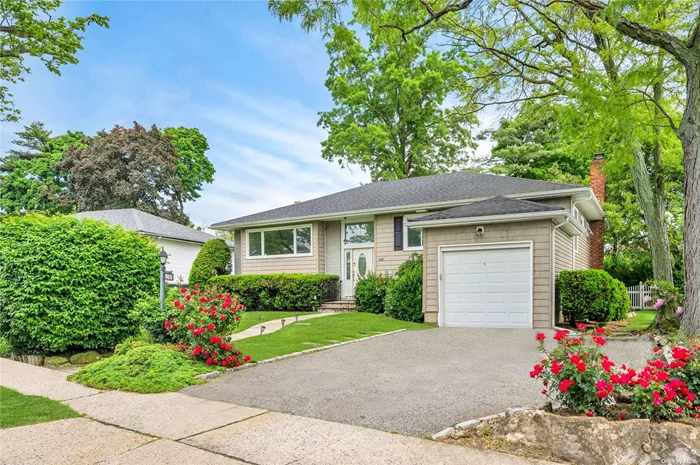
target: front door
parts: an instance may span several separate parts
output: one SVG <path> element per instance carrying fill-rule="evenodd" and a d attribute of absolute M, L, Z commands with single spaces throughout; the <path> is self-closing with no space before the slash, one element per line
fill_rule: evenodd
<path fill-rule="evenodd" d="M 345 264 L 344 269 L 345 273 L 344 280 L 344 298 L 352 298 L 354 294 L 354 288 L 358 281 L 366 276 L 373 271 L 373 248 L 357 248 L 355 249 L 345 249 Z"/>

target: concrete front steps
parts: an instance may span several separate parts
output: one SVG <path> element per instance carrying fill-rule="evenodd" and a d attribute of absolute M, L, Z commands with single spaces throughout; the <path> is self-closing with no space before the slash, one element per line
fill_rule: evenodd
<path fill-rule="evenodd" d="M 331 301 L 323 303 L 318 309 L 318 313 L 340 313 L 355 312 L 355 300 L 339 300 L 337 301 Z"/>

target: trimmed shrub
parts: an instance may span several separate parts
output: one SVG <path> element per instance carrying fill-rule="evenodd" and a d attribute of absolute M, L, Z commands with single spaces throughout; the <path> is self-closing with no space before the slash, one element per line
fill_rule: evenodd
<path fill-rule="evenodd" d="M 631 306 L 624 284 L 613 278 L 604 270 L 591 269 L 587 270 L 572 270 L 562 271 L 559 278 L 559 284 L 561 308 L 565 320 L 572 324 L 583 321 L 593 321 L 601 323 L 605 323 L 612 320 L 625 318 Z"/>
<path fill-rule="evenodd" d="M 324 300 L 333 300 L 337 298 L 336 294 L 339 279 L 337 275 L 307 274 L 273 274 L 269 275 L 230 275 L 213 277 L 208 284 L 221 292 L 228 292 L 250 311 L 294 310 L 305 311 L 315 310 Z"/>
<path fill-rule="evenodd" d="M 354 297 L 355 299 L 356 311 L 377 314 L 384 313 L 385 309 L 386 284 L 393 279 L 389 276 L 384 276 L 369 272 L 366 277 L 358 281 L 356 285 Z"/>
<path fill-rule="evenodd" d="M 203 245 L 194 261 L 190 272 L 188 285 L 191 287 L 198 285 L 203 286 L 207 284 L 209 280 L 215 276 L 224 275 L 229 275 L 231 272 L 231 250 L 223 239 L 213 239 L 208 241 Z"/>
<path fill-rule="evenodd" d="M 180 292 L 177 288 L 168 288 L 165 297 L 165 308 L 161 309 L 158 295 L 154 295 L 142 294 L 135 304 L 133 310 L 133 317 L 139 322 L 141 329 L 147 333 L 152 338 L 153 342 L 162 343 L 174 343 L 178 341 L 164 328 L 165 321 L 169 318 L 172 313 L 173 302 L 179 298 Z"/>
<path fill-rule="evenodd" d="M 403 263 L 397 271 L 396 278 L 388 282 L 386 288 L 385 310 L 387 315 L 400 320 L 415 322 L 422 322 L 424 317 L 422 310 L 423 261 L 422 255 L 417 254 L 413 254 L 410 259 Z"/>
<path fill-rule="evenodd" d="M 19 353 L 59 352 L 71 349 L 100 349 L 114 346 L 127 337 L 138 332 L 139 322 L 134 318 L 133 309 L 137 299 L 143 292 L 156 294 L 159 272 L 158 248 L 149 240 L 139 235 L 94 219 L 79 219 L 68 216 L 54 216 L 28 215 L 21 217 L 7 217 L 0 222 L 0 337 L 5 338 Z"/>

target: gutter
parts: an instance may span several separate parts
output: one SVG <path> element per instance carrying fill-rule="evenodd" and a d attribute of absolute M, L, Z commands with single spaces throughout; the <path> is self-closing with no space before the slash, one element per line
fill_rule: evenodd
<path fill-rule="evenodd" d="M 568 216 L 565 221 L 553 227 L 552 232 L 552 258 L 551 262 L 552 278 L 551 288 L 552 296 L 552 328 L 556 328 L 556 294 L 555 296 L 556 276 L 556 230 L 570 222 Z"/>
<path fill-rule="evenodd" d="M 404 213 L 413 210 L 447 208 L 459 206 L 485 200 L 495 196 L 491 196 L 468 199 L 455 200 L 422 204 L 408 205 L 372 209 L 356 210 L 295 217 L 234 223 L 222 222 L 213 224 L 208 228 L 219 230 L 247 229 L 252 227 L 261 226 L 289 224 L 305 221 L 322 220 L 335 220 L 350 216 L 369 215 L 395 213 Z M 592 190 L 588 187 L 575 188 L 531 193 L 501 195 L 508 198 L 529 200 L 536 199 L 568 197 L 577 194 L 591 194 Z M 597 207 L 602 215 L 602 210 L 598 204 Z"/>

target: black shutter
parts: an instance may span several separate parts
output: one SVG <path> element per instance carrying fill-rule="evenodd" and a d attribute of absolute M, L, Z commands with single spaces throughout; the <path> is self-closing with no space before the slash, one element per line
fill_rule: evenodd
<path fill-rule="evenodd" d="M 403 249 L 403 217 L 399 216 L 400 217 L 394 217 L 394 250 L 398 251 Z"/>

